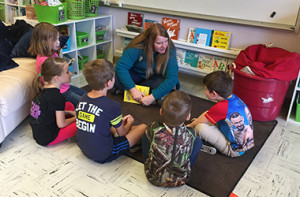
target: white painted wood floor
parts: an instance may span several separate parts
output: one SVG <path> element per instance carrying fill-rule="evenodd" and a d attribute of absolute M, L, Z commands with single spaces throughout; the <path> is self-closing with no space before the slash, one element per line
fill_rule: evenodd
<path fill-rule="evenodd" d="M 150 184 L 144 175 L 143 164 L 125 156 L 123 156 L 115 161 L 104 165 L 93 162 L 84 157 L 75 143 L 66 141 L 57 145 L 50 147 L 42 147 L 36 144 L 32 136 L 31 129 L 27 118 L 9 135 L 3 143 L 0 149 L 0 196 L 76 196 L 149 196 L 207 196 L 187 186 L 169 189 L 156 187 Z M 288 196 L 293 197 L 300 196 L 300 154 L 296 151 L 300 149 L 300 127 L 289 123 L 287 127 L 284 127 L 285 123 L 284 118 L 278 117 L 278 124 L 267 141 L 233 191 L 237 196 Z M 182 75 L 180 79 L 183 91 L 197 96 L 204 97 L 203 89 L 201 79 L 198 79 Z M 75 85 L 81 86 L 85 85 L 85 80 L 81 78 L 74 78 L 71 82 Z"/>

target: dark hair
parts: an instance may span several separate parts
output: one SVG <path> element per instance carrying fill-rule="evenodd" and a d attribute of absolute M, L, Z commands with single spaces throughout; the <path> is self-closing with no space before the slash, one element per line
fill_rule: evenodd
<path fill-rule="evenodd" d="M 210 91 L 208 92 L 212 92 L 214 91 L 224 98 L 228 98 L 232 93 L 233 83 L 233 81 L 231 77 L 227 72 L 221 71 L 215 71 L 207 75 L 203 78 L 203 83 L 207 88 Z"/>
<path fill-rule="evenodd" d="M 189 95 L 181 91 L 174 91 L 170 93 L 164 98 L 162 105 L 162 118 L 164 122 L 168 125 L 174 126 L 178 126 L 185 122 L 187 117 L 191 112 L 191 99 Z"/>
<path fill-rule="evenodd" d="M 85 65 L 83 70 L 83 74 L 87 82 L 91 89 L 96 90 L 101 90 L 105 88 L 105 84 L 110 80 L 112 80 L 115 74 L 113 65 L 110 61 L 103 59 L 97 59 L 90 62 Z"/>
<path fill-rule="evenodd" d="M 155 23 L 148 27 L 145 32 L 141 33 L 137 36 L 128 44 L 127 48 L 133 48 L 144 49 L 146 57 L 147 57 L 147 69 L 146 76 L 147 78 L 151 76 L 153 71 L 152 68 L 153 63 L 154 43 L 156 39 L 157 36 L 160 36 L 168 38 L 168 46 L 165 53 L 163 54 L 157 54 L 155 60 L 156 64 L 155 71 L 157 74 L 162 73 L 162 75 L 164 75 L 169 57 L 170 46 L 171 47 L 176 48 L 170 38 L 168 33 L 166 29 L 160 24 L 159 23 Z"/>
<path fill-rule="evenodd" d="M 231 121 L 232 118 L 236 118 L 242 115 L 238 112 L 234 112 L 232 113 L 231 113 L 229 118 Z"/>
<path fill-rule="evenodd" d="M 59 50 L 57 51 L 53 51 L 52 46 L 49 46 L 49 41 L 50 41 L 54 42 L 57 38 L 57 35 L 59 35 L 59 32 L 55 26 L 49 23 L 45 22 L 40 22 L 42 23 L 39 23 L 35 26 L 33 31 L 32 36 L 30 43 L 30 48 L 29 46 L 28 52 L 32 55 L 36 55 L 41 54 L 41 55 L 49 57 L 50 56 L 55 52 L 57 52 L 59 55 Z"/>

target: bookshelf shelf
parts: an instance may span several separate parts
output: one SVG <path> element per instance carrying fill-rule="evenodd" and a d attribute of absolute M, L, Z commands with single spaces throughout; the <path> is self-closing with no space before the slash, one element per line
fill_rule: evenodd
<path fill-rule="evenodd" d="M 0 2 L 0 6 L 4 6 L 4 11 L 3 15 L 0 19 L 4 21 L 5 23 L 9 24 L 13 24 L 14 21 L 13 20 L 14 17 L 23 16 L 25 15 L 25 10 L 26 4 L 27 4 L 31 1 L 23 0 L 18 0 L 14 1 L 8 0 L 3 0 L 3 2 Z M 1 11 L 2 13 L 2 10 Z"/>
<path fill-rule="evenodd" d="M 204 54 L 211 55 L 234 60 L 237 56 L 241 50 L 239 49 L 231 48 L 228 50 L 220 49 L 207 46 L 202 46 L 184 41 L 180 40 L 172 40 L 175 45 L 178 49 L 186 50 L 198 52 Z M 200 69 L 181 64 L 179 64 L 179 71 L 188 74 L 199 76 L 204 76 L 209 73 L 208 72 L 202 71 Z M 121 29 L 116 29 L 116 34 L 121 37 L 127 38 L 131 38 L 131 39 L 138 35 L 140 33 L 134 32 L 133 32 Z M 123 51 L 117 50 L 116 49 L 116 53 L 120 54 Z"/>

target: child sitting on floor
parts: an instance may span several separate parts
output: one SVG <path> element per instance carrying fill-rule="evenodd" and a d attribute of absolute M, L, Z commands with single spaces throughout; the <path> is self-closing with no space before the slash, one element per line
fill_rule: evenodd
<path fill-rule="evenodd" d="M 215 105 L 196 119 L 190 124 L 188 126 L 194 127 L 201 139 L 213 145 L 218 151 L 227 156 L 234 157 L 239 157 L 246 151 L 254 146 L 252 118 L 250 111 L 246 105 L 242 100 L 232 93 L 233 83 L 231 76 L 227 73 L 223 71 L 216 71 L 207 75 L 202 79 L 205 86 L 205 94 L 209 100 L 218 101 Z"/>
<path fill-rule="evenodd" d="M 64 59 L 60 58 L 54 58 L 50 57 L 41 65 L 41 72 L 37 82 L 37 86 L 42 86 L 41 77 L 42 75 L 46 84 L 43 87 L 42 92 L 33 99 L 30 114 L 30 124 L 32 128 L 34 138 L 38 144 L 43 146 L 50 145 L 54 145 L 64 140 L 72 137 L 76 135 L 77 130 L 75 122 L 75 109 L 71 102 L 66 102 L 65 98 L 60 92 L 60 88 L 62 84 L 70 82 L 72 73 L 69 70 L 69 65 Z"/>
<path fill-rule="evenodd" d="M 186 183 L 189 178 L 191 171 L 191 167 L 194 163 L 202 146 L 201 139 L 196 134 L 193 128 L 189 128 L 183 123 L 187 120 L 189 120 L 191 111 L 191 98 L 185 93 L 181 91 L 173 91 L 164 98 L 160 111 L 163 121 L 161 122 L 155 121 L 148 125 L 146 132 L 143 136 L 142 142 L 143 154 L 143 158 L 145 162 L 145 171 L 147 179 L 153 184 L 158 186 L 173 187 L 180 186 Z"/>
<path fill-rule="evenodd" d="M 133 116 L 129 115 L 122 117 L 121 107 L 119 103 L 106 97 L 107 91 L 113 87 L 115 74 L 113 64 L 105 59 L 99 59 L 88 63 L 83 70 L 83 74 L 89 86 L 92 90 L 86 94 L 83 95 L 76 109 L 76 116 L 77 114 L 76 124 L 78 129 L 77 136 L 77 144 L 85 156 L 99 163 L 106 163 L 115 160 L 120 156 L 129 153 L 130 147 L 134 146 L 141 138 L 147 126 L 142 124 L 137 126 L 132 126 L 134 122 Z M 119 137 L 112 137 L 117 133 Z"/>

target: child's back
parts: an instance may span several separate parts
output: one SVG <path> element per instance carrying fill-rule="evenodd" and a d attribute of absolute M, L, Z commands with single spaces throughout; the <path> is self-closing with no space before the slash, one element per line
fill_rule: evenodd
<path fill-rule="evenodd" d="M 183 185 L 188 179 L 190 175 L 191 169 L 190 161 L 189 156 L 191 155 L 195 138 L 197 137 L 193 128 L 187 128 L 183 123 L 181 126 L 173 127 L 168 127 L 166 124 L 158 122 L 154 122 L 147 128 L 146 135 L 148 139 L 153 139 L 150 147 L 149 156 L 145 163 L 145 172 L 148 179 L 152 184 L 160 186 L 171 187 Z"/>
<path fill-rule="evenodd" d="M 143 149 L 149 148 L 149 152 L 148 157 L 145 162 L 145 171 L 147 179 L 153 184 L 158 186 L 173 187 L 183 185 L 189 178 L 191 171 L 191 166 L 196 159 L 202 144 L 200 139 L 196 140 L 196 135 L 194 129 L 186 127 L 184 121 L 189 119 L 191 108 L 191 98 L 183 92 L 179 91 L 175 91 L 168 94 L 164 100 L 162 105 L 161 112 L 163 122 L 154 121 L 154 122 L 148 125 L 145 135 L 143 137 Z M 144 156 L 145 156 L 147 152 L 142 151 Z"/>
<path fill-rule="evenodd" d="M 60 129 L 56 123 L 56 110 L 64 111 L 65 107 L 65 99 L 62 95 L 57 88 L 46 88 L 48 89 L 43 89 L 41 93 L 33 99 L 31 113 L 30 125 L 32 126 L 33 136 L 37 143 L 43 146 L 46 146 L 56 138 L 58 134 Z"/>
<path fill-rule="evenodd" d="M 70 81 L 71 77 L 71 73 L 68 72 L 68 64 L 61 58 L 49 58 L 42 64 L 41 74 L 44 78 L 47 83 L 43 87 L 43 91 L 33 99 L 30 114 L 30 124 L 32 128 L 34 138 L 38 144 L 43 146 L 56 144 L 68 138 L 75 136 L 77 129 L 76 130 L 75 117 L 74 106 L 70 103 L 66 101 L 65 97 L 61 94 L 59 90 L 62 84 Z M 40 76 L 36 85 L 39 86 L 41 85 L 41 81 Z"/>

